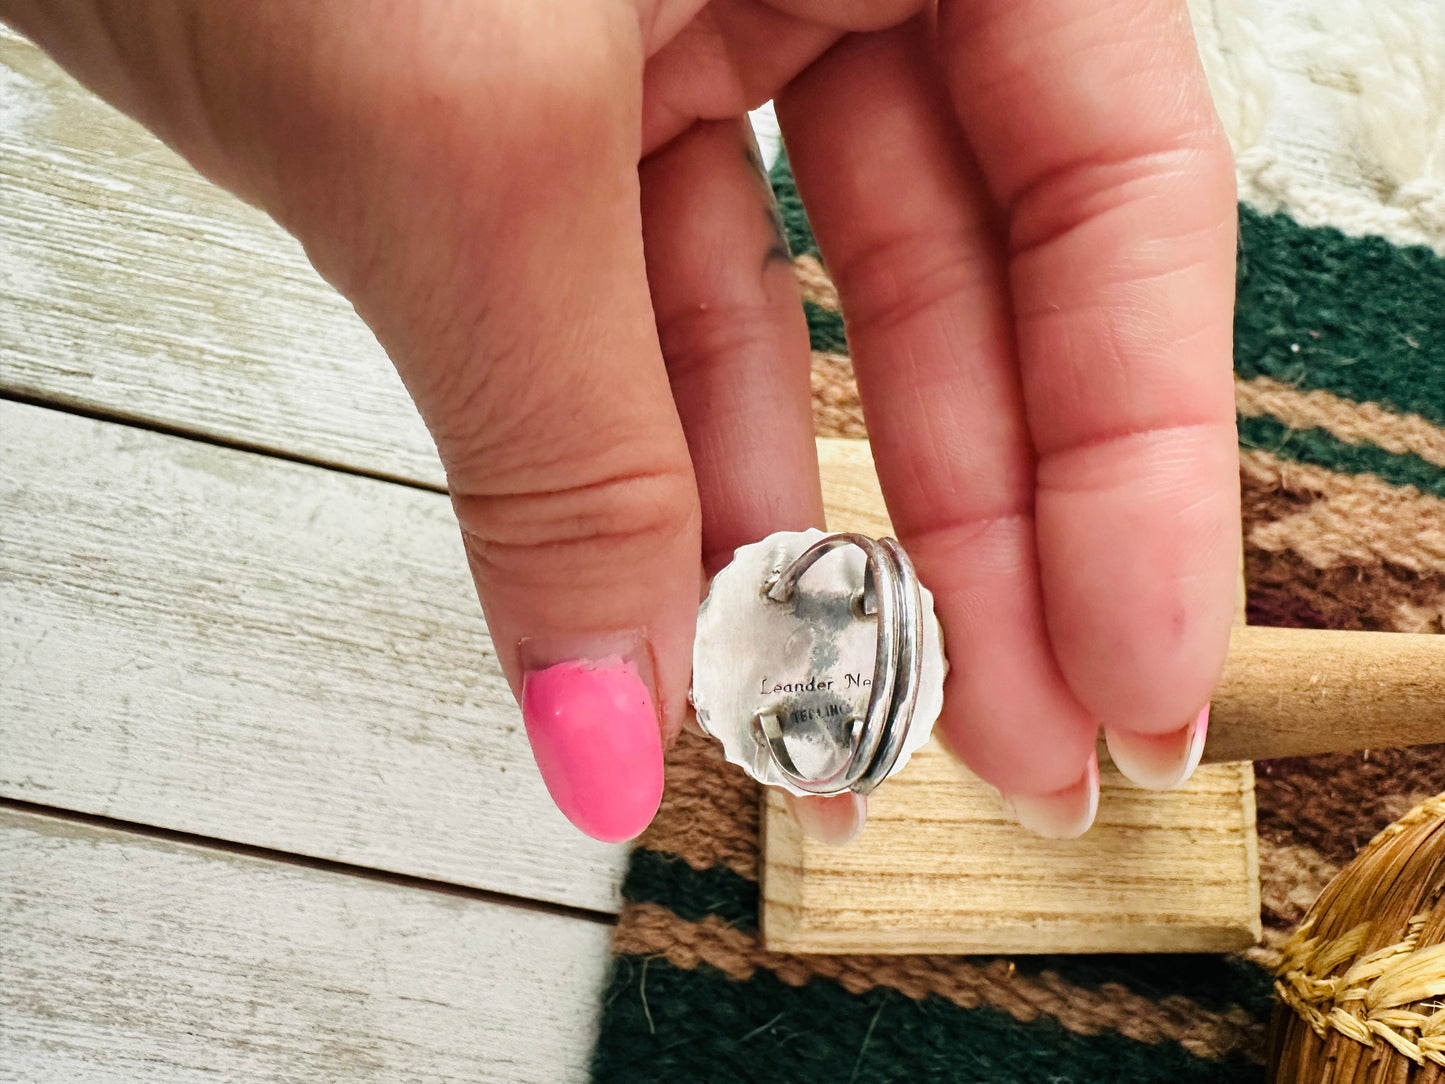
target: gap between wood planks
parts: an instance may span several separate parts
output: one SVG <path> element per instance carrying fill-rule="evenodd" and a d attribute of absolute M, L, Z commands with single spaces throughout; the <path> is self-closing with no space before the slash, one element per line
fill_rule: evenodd
<path fill-rule="evenodd" d="M 348 876 L 367 881 L 462 898 L 610 926 L 618 922 L 615 914 L 496 891 L 482 889 L 340 861 L 226 840 L 219 838 L 0 796 L 0 809 L 46 817 L 229 854 L 269 861 L 279 864 Z"/>
<path fill-rule="evenodd" d="M 49 410 L 195 442 L 211 446 L 253 454 L 375 481 L 398 485 L 426 492 L 448 494 L 447 488 L 403 476 L 365 469 L 339 462 L 321 459 L 241 440 L 223 438 L 179 425 L 167 425 L 145 418 L 78 404 L 62 398 L 33 395 L 0 387 L 0 402 L 9 402 Z"/>

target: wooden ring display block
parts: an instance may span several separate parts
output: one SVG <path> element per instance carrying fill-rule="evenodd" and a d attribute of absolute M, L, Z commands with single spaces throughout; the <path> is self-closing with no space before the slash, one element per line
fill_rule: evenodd
<path fill-rule="evenodd" d="M 768 792 L 764 811 L 762 931 L 769 950 L 814 953 L 1224 952 L 1246 947 L 1260 938 L 1260 904 L 1252 765 L 1243 763 L 1202 766 L 1186 785 L 1169 792 L 1151 792 L 1130 785 L 1101 758 L 1101 798 L 1095 826 L 1080 840 L 1041 840 L 1016 824 L 993 788 L 971 776 L 934 742 L 870 798 L 868 824 L 848 846 L 835 847 L 802 837 L 780 794 Z"/>
<path fill-rule="evenodd" d="M 856 840 L 841 849 L 802 837 L 780 794 L 765 793 L 761 923 L 767 949 L 803 953 L 981 953 L 1222 952 L 1247 947 L 1261 936 L 1252 759 L 1445 740 L 1445 636 L 1247 628 L 1238 616 L 1228 663 L 1214 699 L 1205 763 L 1185 785 L 1164 793 L 1134 787 L 1113 769 L 1101 747 L 1101 798 L 1095 826 L 1079 841 L 1043 840 L 1018 827 L 994 789 L 971 775 L 934 742 L 871 798 L 867 826 Z M 891 532 L 866 442 L 822 440 L 819 452 L 829 529 L 883 535 Z"/>

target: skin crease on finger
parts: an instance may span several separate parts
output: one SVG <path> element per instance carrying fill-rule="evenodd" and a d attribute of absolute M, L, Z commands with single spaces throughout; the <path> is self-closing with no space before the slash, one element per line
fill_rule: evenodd
<path fill-rule="evenodd" d="M 661 280 L 698 282 L 688 304 L 729 301 L 684 254 L 661 258 L 646 244 L 638 161 L 705 119 L 726 120 L 782 91 L 849 30 L 874 30 L 901 22 L 923 4 L 664 0 L 638 8 L 607 2 L 475 6 L 457 4 L 49 5 L 4 0 L 0 8 L 87 83 L 155 128 L 205 173 L 267 209 L 301 238 L 316 266 L 352 300 L 394 358 L 448 465 L 480 594 L 514 690 L 522 689 L 520 644 L 609 644 L 618 636 L 643 636 L 663 734 L 674 733 L 683 709 L 704 531 L 720 553 L 732 542 L 706 517 L 745 517 L 758 468 L 717 469 L 716 462 L 741 462 L 726 419 L 705 419 L 670 382 L 667 365 L 690 350 L 660 341 L 653 300 Z M 1040 547 L 1049 632 L 1071 683 L 1102 720 L 1166 731 L 1182 725 L 1169 698 L 1179 660 L 1158 655 L 1162 698 L 1141 694 L 1138 671 L 1151 665 L 1140 623 L 1108 600 L 1120 594 L 1144 613 L 1186 624 L 1229 607 L 1212 602 L 1225 560 L 1222 435 L 1191 451 L 1182 437 L 1131 483 L 1120 475 L 1114 511 L 1080 485 L 1063 447 L 1040 521 L 1079 522 L 1069 500 L 1086 501 L 1089 516 L 1122 525 L 1130 493 L 1152 493 L 1152 511 L 1129 525 L 1140 538 L 1099 532 Z M 959 36 L 996 65 L 977 95 L 954 90 L 955 105 L 988 162 L 1033 162 L 1092 126 L 1119 124 L 989 98 L 982 90 L 1019 86 L 1006 63 L 1063 39 L 1049 21 L 1128 39 L 1154 25 L 1143 15 L 1112 26 L 1114 8 L 1069 21 L 1063 0 L 971 0 L 943 7 Z M 1067 228 L 1023 248 L 1010 277 L 1016 310 L 1042 313 L 1101 261 L 1085 230 Z M 1026 359 L 1057 349 L 1075 362 L 1096 350 L 1097 337 L 1040 319 L 1020 327 L 1024 380 L 1034 438 L 1062 433 L 1046 407 L 1049 376 Z M 1175 312 L 1191 292 L 1184 267 L 1140 276 L 1076 307 Z M 1080 171 L 1040 169 L 1032 181 L 985 167 L 986 181 L 1002 206 L 1084 206 L 1066 188 Z M 1140 104 L 1124 67 L 1064 88 L 1090 105 Z M 1207 309 L 1195 344 L 1166 330 L 1150 348 L 1211 355 L 1228 332 L 1227 305 Z M 1038 53 L 1029 94 L 1045 103 L 1082 65 Z M 1177 33 L 1151 63 L 1180 66 L 1186 104 L 1203 91 L 1196 62 L 1183 63 Z M 794 485 L 738 537 L 792 521 L 786 506 L 814 498 Z M 1017 764 L 986 772 L 1022 791 L 1057 789 L 1072 779 L 1031 777 Z M 1209 464 L 1207 487 L 1162 475 L 1169 457 Z M 1226 259 L 1224 234 L 1200 242 L 1200 265 L 1215 268 Z M 1198 521 L 1187 540 L 1158 531 L 1160 513 Z M 1120 591 L 1110 592 L 1105 554 L 1129 552 Z M 777 335 L 797 336 L 797 314 L 751 344 L 759 359 Z M 1186 686 L 1204 685 L 1220 651 L 1207 647 Z M 787 416 L 800 426 L 800 370 L 794 367 Z M 1113 55 L 1085 36 L 1067 48 L 1088 59 Z M 987 66 L 964 50 L 947 63 L 966 75 Z M 1221 410 L 1212 393 L 1197 420 L 1201 426 Z M 1149 583 L 1150 561 L 1163 562 L 1165 586 Z M 713 388 L 743 388 L 745 366 Z M 1178 402 L 1197 399 L 1164 381 L 1159 386 Z M 810 167 L 824 176 L 835 166 L 823 153 Z M 1101 193 L 1129 197 L 1128 185 L 1100 185 Z M 1149 255 L 1148 236 L 1121 258 Z M 1100 678 L 1117 657 L 1130 665 Z"/>

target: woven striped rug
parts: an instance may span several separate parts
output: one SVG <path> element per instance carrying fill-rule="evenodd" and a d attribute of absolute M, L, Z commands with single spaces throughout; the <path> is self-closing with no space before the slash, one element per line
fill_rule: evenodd
<path fill-rule="evenodd" d="M 1445 785 L 1445 747 L 1269 762 L 1257 765 L 1264 944 L 1238 956 L 804 957 L 764 952 L 757 935 L 758 789 L 704 740 L 685 735 L 671 754 L 663 809 L 631 857 L 593 1067 L 596 1082 L 705 1081 L 892 1082 L 1237 1082 L 1262 1079 L 1273 953 L 1327 880 L 1382 827 Z M 1319 147 L 1341 136 L 1271 120 L 1269 85 L 1289 64 L 1250 55 L 1270 36 L 1222 1 L 1197 26 L 1207 68 L 1238 153 L 1241 178 L 1239 277 L 1235 349 L 1250 623 L 1301 627 L 1441 632 L 1445 614 L 1445 187 L 1429 177 L 1373 178 L 1356 145 L 1329 161 Z M 837 304 L 783 159 L 771 174 L 789 232 L 813 338 L 815 411 L 821 435 L 864 436 Z M 1359 58 L 1334 56 L 1336 66 L 1355 64 L 1353 94 L 1368 105 Z M 1438 169 L 1445 170 L 1445 87 L 1440 100 Z M 1312 164 L 1294 166 L 1314 138 Z"/>

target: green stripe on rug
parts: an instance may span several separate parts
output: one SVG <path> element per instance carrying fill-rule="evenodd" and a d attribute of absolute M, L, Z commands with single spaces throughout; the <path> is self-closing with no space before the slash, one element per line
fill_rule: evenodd
<path fill-rule="evenodd" d="M 809 330 L 811 350 L 844 354 L 848 353 L 848 348 L 843 320 L 839 314 L 828 310 L 810 301 L 804 301 L 803 306 Z"/>
<path fill-rule="evenodd" d="M 1267 216 L 1240 204 L 1237 306 L 1234 333 L 1235 371 L 1245 378 L 1265 375 L 1304 390 L 1324 389 L 1357 402 L 1376 402 L 1392 410 L 1419 414 L 1437 425 L 1445 425 L 1445 260 L 1423 247 L 1399 248 L 1378 237 L 1348 237 L 1336 229 L 1303 227 L 1284 214 Z M 780 157 L 770 175 L 794 254 L 819 254 L 785 157 Z M 847 351 L 842 317 L 805 302 L 813 350 L 832 352 Z"/>
<path fill-rule="evenodd" d="M 1112 982 L 1149 998 L 1183 996 L 1206 1008 L 1221 1010 L 1237 1004 L 1255 1016 L 1268 1015 L 1273 981 L 1265 971 L 1241 960 L 1227 957 L 1173 954 L 1146 956 L 1096 955 L 1048 955 L 1011 957 L 1011 964 L 1032 977 L 1048 970 L 1073 985 L 1095 990 Z M 621 893 L 628 903 L 658 903 L 686 921 L 696 922 L 711 914 L 739 930 L 757 931 L 758 885 L 722 865 L 698 870 L 677 856 L 640 847 L 634 850 Z M 970 958 L 982 967 L 995 957 L 978 956 Z"/>
<path fill-rule="evenodd" d="M 621 890 L 623 899 L 631 903 L 650 902 L 661 904 L 683 919 L 696 922 L 708 915 L 713 915 L 739 929 L 754 931 L 758 928 L 759 886 L 723 865 L 697 870 L 680 857 L 638 846 L 633 852 Z"/>
<path fill-rule="evenodd" d="M 1265 216 L 1241 204 L 1235 342 L 1235 370 L 1247 379 L 1262 374 L 1305 390 L 1324 389 L 1359 402 L 1373 401 L 1397 411 L 1417 413 L 1438 425 L 1445 424 L 1445 261 L 1424 247 L 1399 248 L 1378 237 L 1348 237 L 1335 229 L 1302 227 L 1284 215 Z"/>
<path fill-rule="evenodd" d="M 769 173 L 769 179 L 778 207 L 779 214 L 784 224 L 789 245 L 793 256 L 808 255 L 819 257 L 819 251 L 809 223 L 785 152 L 779 154 Z"/>
<path fill-rule="evenodd" d="M 806 255 L 821 257 L 785 154 L 780 154 L 770 172 L 770 179 L 793 256 Z M 803 304 L 809 330 L 812 350 L 846 354 L 848 349 L 842 316 L 806 300 Z"/>
<path fill-rule="evenodd" d="M 1123 1084 L 1242 1084 L 1263 1079 L 1263 1069 L 1238 1056 L 1215 1061 L 1196 1058 L 1176 1042 L 1139 1043 L 1112 1031 L 1080 1036 L 1044 1016 L 1024 1025 L 1002 1012 L 984 1008 L 967 1010 L 936 996 L 916 1001 L 886 988 L 854 996 L 830 980 L 815 978 L 802 987 L 789 986 L 767 971 L 758 971 L 747 981 L 734 981 L 705 963 L 688 971 L 656 958 L 618 957 L 605 998 L 606 1025 L 593 1060 L 593 1080 L 599 1084 L 764 1081 L 780 1084 L 877 1084 L 937 1080 L 998 1084 L 1084 1081 Z"/>
<path fill-rule="evenodd" d="M 1035 976 L 1048 970 L 1076 987 L 1097 990 L 1111 983 L 1157 1001 L 1170 997 L 1184 997 L 1203 1008 L 1221 1012 L 1237 1005 L 1255 1019 L 1266 1019 L 1273 1008 L 1273 979 L 1268 971 L 1239 957 L 1196 954 L 1111 955 L 1020 955 L 1005 958 L 1024 975 Z M 982 967 L 993 957 L 973 957 Z"/>
<path fill-rule="evenodd" d="M 1322 429 L 1291 430 L 1268 415 L 1254 418 L 1238 417 L 1239 437 L 1241 446 L 1270 452 L 1283 458 L 1318 465 L 1343 474 L 1373 474 L 1393 484 L 1414 486 L 1430 495 L 1445 498 L 1445 471 L 1413 454 L 1395 455 L 1371 443 L 1352 444 L 1341 441 Z"/>

